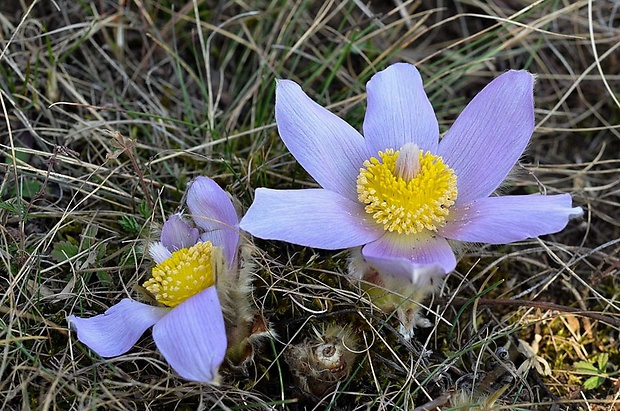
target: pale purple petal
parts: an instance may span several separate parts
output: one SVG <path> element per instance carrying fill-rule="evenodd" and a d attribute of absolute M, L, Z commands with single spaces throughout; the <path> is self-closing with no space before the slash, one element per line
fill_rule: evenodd
<path fill-rule="evenodd" d="M 224 229 L 222 230 L 215 230 L 203 233 L 200 237 L 200 241 L 205 242 L 210 242 L 214 245 L 219 247 L 223 251 L 225 260 L 227 262 L 230 269 L 234 269 L 237 255 L 236 249 L 237 243 L 236 241 L 233 249 L 232 247 L 232 243 L 228 244 L 233 238 L 229 233 L 229 230 Z M 229 250 L 235 250 L 235 253 L 227 252 Z M 238 236 L 233 239 L 235 239 L 238 241 Z"/>
<path fill-rule="evenodd" d="M 289 190 L 275 190 L 260 188 L 255 191 L 255 199 L 239 225 L 242 229 L 260 238 L 286 241 L 295 244 L 325 249 L 340 249 L 358 246 L 377 239 L 384 232 L 364 210 L 363 205 L 356 201 L 352 201 L 329 190 L 317 189 Z"/>
<path fill-rule="evenodd" d="M 362 248 L 362 255 L 369 263 L 382 272 L 410 280 L 415 284 L 422 286 L 428 286 L 436 278 L 453 270 L 456 265 L 456 258 L 449 244 L 444 238 L 428 234 L 414 235 L 416 234 L 404 235 L 393 233 L 386 233 L 379 240 L 369 243 Z"/>
<path fill-rule="evenodd" d="M 424 90 L 421 77 L 417 69 L 413 65 L 405 63 L 397 63 L 374 75 L 367 84 L 367 110 L 363 126 L 364 135 L 368 149 L 375 157 L 379 151 L 385 151 L 388 147 L 398 151 L 405 143 L 415 143 L 421 150 L 436 152 L 439 136 L 439 126 L 433 108 Z"/>
<path fill-rule="evenodd" d="M 83 318 L 72 315 L 66 319 L 73 329 L 77 331 L 78 340 L 102 357 L 111 357 L 123 354 L 132 348 L 145 331 L 160 320 L 168 313 L 169 309 L 147 305 L 131 299 L 126 298 L 108 309 L 105 313 L 89 318 Z"/>
<path fill-rule="evenodd" d="M 490 83 L 468 104 L 439 144 L 438 154 L 443 157 L 445 163 L 454 169 L 457 178 L 458 190 L 457 205 L 467 204 L 479 198 L 488 197 L 505 178 L 523 152 L 528 143 L 534 128 L 533 76 L 525 71 L 510 71 L 501 75 Z"/>
<path fill-rule="evenodd" d="M 352 200 L 357 199 L 356 186 L 356 180 L 363 163 L 368 157 L 363 137 L 349 124 L 310 99 L 295 82 L 287 80 L 281 80 L 277 82 L 276 92 L 275 115 L 280 136 L 289 150 L 306 171 L 324 188 L 338 193 Z"/>
<path fill-rule="evenodd" d="M 184 221 L 182 219 L 180 215 L 174 214 L 163 225 L 161 233 L 161 243 L 172 252 L 177 251 L 184 248 L 188 248 L 196 244 L 199 236 L 198 230 L 192 227 Z"/>
<path fill-rule="evenodd" d="M 222 248 L 225 258 L 231 268 L 236 258 L 239 238 L 238 225 L 238 217 L 235 209 L 227 193 L 214 181 L 208 177 L 200 176 L 193 181 L 187 192 L 186 203 L 194 220 L 196 225 L 206 232 L 201 235 L 202 241 L 211 241 L 213 245 Z"/>
<path fill-rule="evenodd" d="M 154 242 L 149 245 L 149 253 L 151 257 L 156 264 L 160 264 L 172 256 L 172 252 L 167 248 L 160 242 Z"/>
<path fill-rule="evenodd" d="M 216 375 L 217 371 L 225 356 L 227 344 L 223 315 L 215 287 L 211 287 L 186 300 L 174 308 L 160 321 L 153 327 L 153 337 L 158 348 L 172 368 L 182 377 L 188 380 L 207 383 L 212 382 Z"/>
<path fill-rule="evenodd" d="M 477 200 L 469 205 L 451 208 L 449 219 L 446 225 L 439 230 L 440 234 L 448 238 L 462 241 L 501 244 L 558 232 L 565 228 L 570 218 L 577 217 L 584 213 L 580 207 L 572 207 L 572 200 L 570 194 L 552 195 L 535 195 L 528 195 L 491 197 Z"/>

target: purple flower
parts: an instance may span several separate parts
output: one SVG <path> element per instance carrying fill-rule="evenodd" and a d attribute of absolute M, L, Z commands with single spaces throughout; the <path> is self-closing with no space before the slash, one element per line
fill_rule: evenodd
<path fill-rule="evenodd" d="M 527 145 L 534 128 L 533 76 L 525 71 L 510 71 L 497 77 L 473 99 L 440 142 L 438 124 L 432 107 L 424 91 L 420 74 L 413 65 L 397 63 L 376 74 L 367 84 L 368 103 L 363 128 L 364 137 L 344 121 L 310 99 L 295 82 L 284 80 L 278 81 L 276 91 L 276 121 L 281 138 L 298 161 L 322 188 L 318 189 L 288 190 L 257 189 L 253 203 L 240 224 L 241 228 L 260 238 L 280 240 L 311 247 L 333 249 L 360 247 L 363 260 L 377 271 L 410 280 L 413 284 L 428 285 L 429 278 L 453 271 L 457 260 L 447 240 L 500 244 L 557 232 L 565 227 L 570 217 L 580 215 L 583 210 L 572 207 L 570 194 L 553 195 L 491 196 L 513 167 Z"/>
<path fill-rule="evenodd" d="M 199 177 L 191 184 L 187 194 L 187 204 L 196 225 L 203 233 L 187 224 L 178 214 L 171 216 L 163 225 L 160 241 L 151 245 L 149 252 L 157 265 L 153 270 L 153 277 L 144 283 L 144 287 L 151 292 L 162 306 L 151 306 L 126 297 L 103 314 L 88 318 L 69 316 L 68 321 L 77 332 L 78 339 L 102 357 L 111 357 L 123 354 L 129 350 L 149 327 L 153 326 L 153 338 L 158 348 L 173 369 L 183 378 L 199 382 L 213 382 L 217 375 L 217 371 L 226 354 L 227 342 L 223 315 L 215 285 L 216 276 L 226 274 L 235 264 L 238 242 L 238 218 L 228 195 L 212 180 L 206 177 Z"/>

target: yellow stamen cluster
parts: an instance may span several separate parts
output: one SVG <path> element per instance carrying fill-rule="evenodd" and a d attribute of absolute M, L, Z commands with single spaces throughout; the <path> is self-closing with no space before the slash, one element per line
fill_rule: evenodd
<path fill-rule="evenodd" d="M 382 225 L 386 231 L 408 234 L 419 233 L 424 229 L 436 231 L 438 226 L 443 225 L 449 212 L 449 207 L 453 205 L 458 193 L 456 184 L 457 180 L 453 170 L 446 165 L 441 157 L 419 150 L 419 162 L 411 165 L 416 171 L 412 178 L 405 180 L 402 176 L 407 174 L 398 169 L 397 160 L 400 152 L 388 149 L 384 152 L 379 152 L 380 161 L 375 156 L 365 161 L 357 179 L 357 191 L 359 201 L 365 204 L 365 211 L 371 215 L 375 221 Z"/>
<path fill-rule="evenodd" d="M 171 257 L 154 267 L 152 271 L 152 277 L 142 285 L 154 295 L 158 302 L 170 307 L 174 307 L 194 295 L 215 284 L 217 275 L 223 267 L 223 257 L 220 249 L 213 246 L 211 242 L 200 242 L 191 247 L 179 250 L 173 253 Z"/>

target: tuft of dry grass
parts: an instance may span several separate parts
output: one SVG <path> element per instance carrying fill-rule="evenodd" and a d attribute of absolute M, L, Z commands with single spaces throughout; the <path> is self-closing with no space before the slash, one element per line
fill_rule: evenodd
<path fill-rule="evenodd" d="M 489 2 L 459 0 L 454 2 L 408 1 L 188 1 L 36 0 L 0 3 L 0 151 L 3 159 L 0 186 L 0 408 L 5 409 L 346 409 L 406 410 L 493 409 L 615 410 L 619 406 L 620 252 L 620 103 L 620 8 L 615 1 L 512 0 Z M 537 126 L 528 150 L 503 190 L 507 193 L 570 193 L 586 215 L 560 233 L 505 246 L 472 246 L 462 250 L 459 265 L 425 307 L 434 327 L 419 330 L 411 342 L 399 336 L 397 319 L 378 310 L 346 277 L 346 255 L 271 242 L 254 241 L 260 250 L 253 301 L 279 334 L 265 346 L 253 368 L 243 375 L 224 365 L 222 386 L 215 387 L 182 381 L 169 369 L 147 334 L 127 355 L 102 360 L 78 342 L 67 326 L 66 315 L 96 315 L 128 295 L 147 278 L 151 265 L 143 252 L 167 216 L 179 209 L 187 182 L 197 175 L 209 175 L 239 199 L 241 210 L 250 205 L 255 187 L 299 188 L 316 186 L 278 139 L 273 117 L 274 79 L 289 78 L 301 83 L 313 98 L 359 128 L 363 119 L 365 83 L 373 73 L 396 61 L 414 62 L 420 69 L 443 132 L 447 130 L 467 101 L 497 74 L 512 67 L 537 73 L 535 96 Z M 336 324 L 355 330 L 357 357 L 349 375 L 330 392 L 313 395 L 298 385 L 283 355 L 290 346 L 311 343 Z M 492 384 L 508 372 L 513 381 L 500 388 Z"/>

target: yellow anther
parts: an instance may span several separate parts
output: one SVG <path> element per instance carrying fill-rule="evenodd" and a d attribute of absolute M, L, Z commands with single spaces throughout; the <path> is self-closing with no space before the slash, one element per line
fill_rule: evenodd
<path fill-rule="evenodd" d="M 154 295 L 157 301 L 162 304 L 173 307 L 205 289 L 214 285 L 218 274 L 224 267 L 223 255 L 219 248 L 213 246 L 211 242 L 200 242 L 191 247 L 179 250 L 173 253 L 171 257 L 154 267 L 152 271 L 152 277 L 142 285 Z"/>
<path fill-rule="evenodd" d="M 457 179 L 453 170 L 444 163 L 441 157 L 419 150 L 417 159 L 412 159 L 413 163 L 410 168 L 398 161 L 399 151 L 388 149 L 377 154 L 380 159 L 373 157 L 365 161 L 357 179 L 358 200 L 365 205 L 365 210 L 387 231 L 407 234 L 416 233 L 426 230 L 436 231 L 438 227 L 444 224 L 450 208 L 457 198 Z M 407 161 L 411 156 L 410 152 L 415 145 L 407 145 L 403 148 L 407 153 Z"/>

